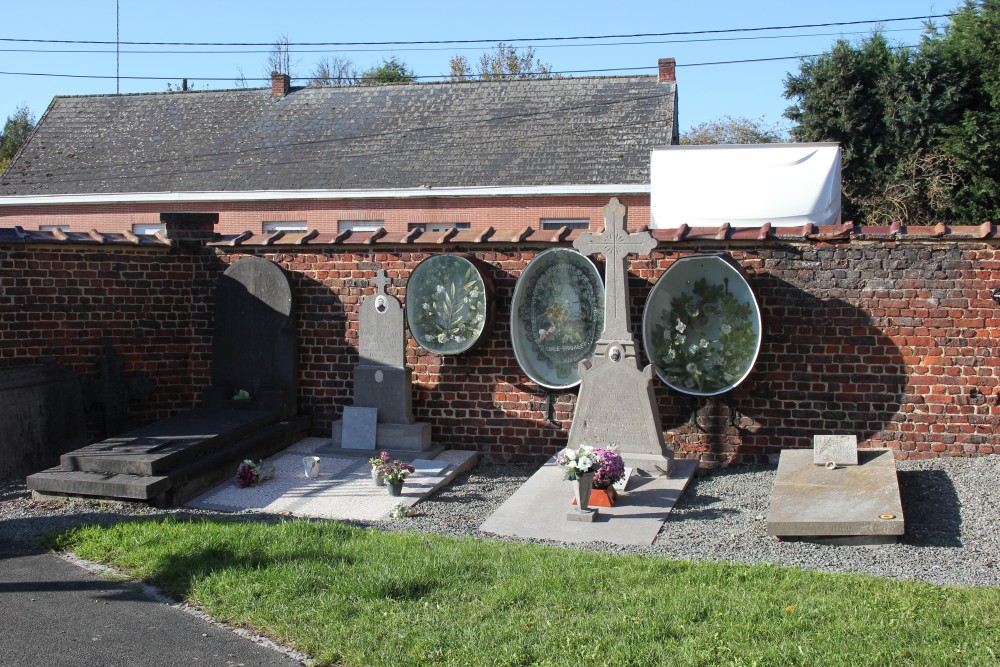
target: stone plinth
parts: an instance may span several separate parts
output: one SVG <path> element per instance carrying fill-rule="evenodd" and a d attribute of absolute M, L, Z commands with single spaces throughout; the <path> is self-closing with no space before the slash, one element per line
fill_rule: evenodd
<path fill-rule="evenodd" d="M 891 450 L 858 450 L 858 465 L 830 469 L 814 464 L 812 451 L 808 449 L 782 451 L 772 494 L 767 523 L 767 534 L 783 537 L 849 537 L 870 536 L 893 537 L 904 534 L 904 521 L 894 458 Z"/>

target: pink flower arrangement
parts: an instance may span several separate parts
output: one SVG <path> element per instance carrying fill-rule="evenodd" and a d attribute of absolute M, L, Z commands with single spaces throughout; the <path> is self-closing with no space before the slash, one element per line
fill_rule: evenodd
<path fill-rule="evenodd" d="M 244 488 L 255 485 L 261 480 L 261 474 L 260 467 L 250 459 L 243 461 L 238 468 L 235 480 L 236 485 L 241 488 Z"/>
<path fill-rule="evenodd" d="M 625 468 L 623 460 L 616 452 L 606 449 L 594 449 L 594 455 L 600 460 L 599 469 L 595 472 L 593 480 L 593 487 L 597 489 L 605 489 L 610 487 L 621 479 L 625 473 Z"/>

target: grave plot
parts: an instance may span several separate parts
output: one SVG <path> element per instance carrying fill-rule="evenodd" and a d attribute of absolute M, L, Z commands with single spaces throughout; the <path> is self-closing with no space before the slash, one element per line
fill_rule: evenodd
<path fill-rule="evenodd" d="M 248 258 L 227 268 L 216 288 L 212 386 L 206 389 L 205 406 L 64 454 L 59 466 L 28 476 L 26 485 L 37 496 L 88 496 L 139 500 L 161 505 L 178 504 L 232 475 L 238 462 L 246 458 L 261 459 L 303 438 L 310 419 L 296 414 L 295 325 L 291 286 L 280 267 L 262 258 Z"/>
<path fill-rule="evenodd" d="M 814 450 L 782 450 L 772 493 L 767 523 L 767 533 L 780 538 L 792 538 L 850 544 L 874 544 L 893 543 L 906 532 L 894 457 L 891 450 L 858 450 L 855 436 L 835 436 L 817 435 L 814 439 Z"/>

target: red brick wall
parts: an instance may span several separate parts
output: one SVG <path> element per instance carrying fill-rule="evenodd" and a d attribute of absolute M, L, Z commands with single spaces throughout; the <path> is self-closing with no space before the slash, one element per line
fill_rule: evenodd
<path fill-rule="evenodd" d="M 164 417 L 191 406 L 195 398 L 191 376 L 203 371 L 191 364 L 194 352 L 204 353 L 204 332 L 192 330 L 192 277 L 195 258 L 166 250 L 53 244 L 21 246 L 0 245 L 0 368 L 48 362 L 59 362 L 84 377 L 96 379 L 98 375 L 95 363 L 105 345 L 113 345 L 126 359 L 126 375 L 144 371 L 156 386 L 150 401 L 137 409 L 142 422 Z M 93 436 L 102 432 L 103 426 L 93 410 L 88 416 Z"/>
<path fill-rule="evenodd" d="M 269 202 L 235 202 L 132 204 L 101 204 L 50 206 L 0 206 L 0 227 L 20 226 L 26 229 L 37 229 L 43 225 L 62 225 L 74 231 L 118 232 L 131 229 L 134 224 L 158 224 L 160 212 L 207 212 L 220 214 L 216 231 L 223 234 L 234 234 L 246 231 L 261 233 L 264 222 L 306 222 L 308 228 L 326 232 L 337 232 L 339 220 L 382 220 L 388 232 L 407 231 L 409 223 L 469 222 L 474 229 L 518 230 L 528 227 L 538 228 L 542 218 L 561 218 L 590 219 L 592 229 L 603 229 L 602 208 L 609 202 L 606 195 L 575 196 L 501 197 L 430 197 L 419 199 L 320 200 Z M 627 195 L 619 197 L 629 208 L 629 225 L 633 230 L 649 224 L 649 195 Z"/>
<path fill-rule="evenodd" d="M 816 432 L 856 433 L 862 446 L 893 447 L 900 458 L 1000 453 L 1000 351 L 1000 308 L 989 295 L 1000 281 L 1000 249 L 992 241 L 771 241 L 663 243 L 651 257 L 630 263 L 633 324 L 637 334 L 645 299 L 653 283 L 677 257 L 694 252 L 728 251 L 747 271 L 765 317 L 765 338 L 756 369 L 739 388 L 723 399 L 697 399 L 673 393 L 655 381 L 667 442 L 684 456 L 701 458 L 704 464 L 760 461 L 784 447 L 809 447 Z M 314 417 L 314 433 L 325 436 L 351 398 L 352 371 L 357 359 L 357 310 L 378 265 L 386 269 L 395 284 L 388 290 L 405 302 L 405 283 L 411 269 L 430 252 L 469 252 L 489 264 L 496 287 L 497 322 L 489 341 L 470 354 L 443 358 L 421 349 L 407 336 L 407 362 L 414 370 L 414 406 L 417 419 L 433 422 L 435 440 L 450 447 L 475 448 L 493 459 L 541 460 L 565 444 L 576 393 L 554 393 L 554 420 L 565 428 L 553 428 L 547 421 L 546 394 L 521 372 L 509 343 L 509 309 L 515 282 L 528 261 L 546 246 L 486 243 L 467 247 L 389 247 L 229 248 L 199 252 L 73 246 L 0 246 L 0 366 L 18 365 L 44 356 L 92 376 L 92 360 L 104 343 L 113 343 L 129 360 L 127 371 L 145 370 L 156 382 L 156 392 L 143 414 L 151 419 L 190 406 L 210 375 L 211 295 L 215 279 L 229 263 L 256 252 L 289 270 L 299 305 L 300 406 Z"/>

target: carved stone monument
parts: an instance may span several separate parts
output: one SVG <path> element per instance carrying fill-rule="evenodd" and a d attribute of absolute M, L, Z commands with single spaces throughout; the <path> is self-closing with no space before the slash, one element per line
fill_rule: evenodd
<path fill-rule="evenodd" d="M 377 449 L 412 451 L 424 451 L 431 447 L 431 431 L 429 423 L 415 421 L 412 412 L 412 370 L 405 366 L 404 312 L 400 302 L 385 291 L 390 281 L 380 268 L 375 279 L 376 293 L 365 297 L 360 308 L 359 362 L 354 371 L 354 408 L 373 408 L 377 410 L 377 422 L 374 448 L 367 441 L 364 445 L 344 440 L 352 429 L 345 429 L 344 419 L 334 423 L 332 435 L 334 447 L 346 450 Z"/>
<path fill-rule="evenodd" d="M 657 245 L 650 233 L 629 234 L 626 228 L 626 208 L 614 197 L 604 209 L 605 229 L 602 234 L 588 233 L 581 235 L 574 243 L 575 248 L 585 254 L 603 254 L 606 258 L 604 329 L 597 344 L 593 362 L 580 361 L 581 388 L 570 433 L 568 447 L 575 448 L 583 444 L 598 446 L 616 446 L 626 465 L 646 469 L 657 468 L 669 475 L 673 468 L 673 453 L 664 446 L 662 426 L 652 385 L 653 369 L 649 365 L 640 370 L 636 359 L 635 344 L 630 325 L 627 274 L 627 255 L 632 254 L 646 255 Z"/>

